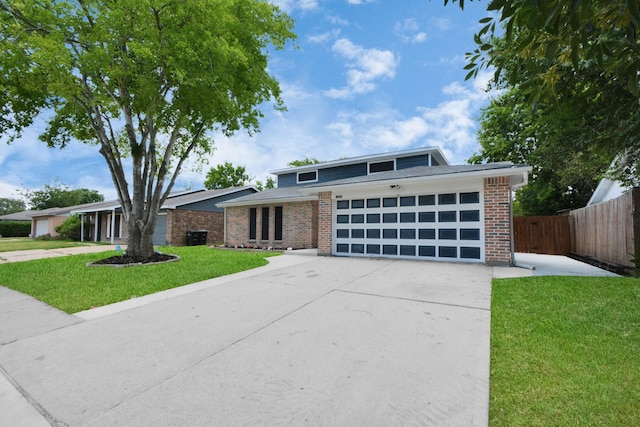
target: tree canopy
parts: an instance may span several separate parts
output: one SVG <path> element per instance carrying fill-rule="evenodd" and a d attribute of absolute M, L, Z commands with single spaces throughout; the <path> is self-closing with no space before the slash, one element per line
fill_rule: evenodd
<path fill-rule="evenodd" d="M 0 215 L 4 215 L 12 213 L 21 212 L 26 210 L 26 206 L 23 200 L 12 198 L 0 198 Z"/>
<path fill-rule="evenodd" d="M 612 139 L 594 138 L 585 134 L 583 140 L 598 145 L 600 150 L 616 147 L 615 162 L 609 176 L 628 185 L 640 185 L 640 140 L 636 123 L 640 97 L 640 6 L 637 0 L 620 0 L 566 1 L 490 0 L 486 9 L 495 14 L 480 21 L 482 27 L 475 36 L 477 47 L 474 52 L 467 53 L 467 78 L 475 77 L 482 68 L 495 69 L 493 84 L 501 88 L 517 87 L 526 100 L 534 105 L 541 103 L 547 108 L 551 104 L 559 104 L 560 110 L 570 105 L 563 98 L 567 83 L 576 82 L 575 90 L 583 90 L 585 96 L 595 95 L 603 108 L 600 114 L 591 117 L 609 126 L 608 132 L 601 124 L 602 135 L 608 134 Z M 444 4 L 457 2 L 463 9 L 465 0 L 445 0 Z M 576 145 L 576 152 L 584 149 L 584 145 Z M 609 87 L 603 86 L 602 81 L 608 82 Z"/>
<path fill-rule="evenodd" d="M 56 183 L 52 185 L 46 184 L 43 188 L 34 190 L 26 190 L 22 192 L 22 196 L 26 199 L 31 209 L 40 210 L 57 207 L 65 207 L 79 205 L 89 203 L 104 201 L 104 196 L 97 191 L 85 188 L 74 189 L 66 184 Z"/>
<path fill-rule="evenodd" d="M 219 189 L 244 186 L 252 179 L 246 172 L 246 166 L 235 166 L 229 162 L 225 162 L 224 164 L 220 164 L 215 167 L 210 169 L 206 176 L 206 179 L 204 183 L 205 188 L 210 189 Z"/>
<path fill-rule="evenodd" d="M 305 157 L 304 159 L 300 159 L 291 161 L 287 165 L 291 167 L 296 167 L 300 166 L 316 164 L 321 163 L 321 161 L 315 158 Z"/>
<path fill-rule="evenodd" d="M 128 251 L 133 256 L 150 256 L 153 252 L 152 238 L 158 210 L 170 192 L 187 158 L 210 153 L 213 145 L 209 132 L 215 130 L 229 136 L 241 128 L 251 133 L 259 131 L 260 106 L 271 101 L 277 109 L 284 110 L 279 84 L 267 69 L 269 48 L 282 49 L 294 37 L 292 20 L 276 6 L 262 0 L 196 0 L 186 1 L 152 0 L 15 1 L 0 0 L 0 105 L 0 133 L 16 138 L 45 109 L 53 112 L 40 138 L 50 146 L 64 147 L 73 139 L 96 146 L 108 165 L 129 230 Z"/>
<path fill-rule="evenodd" d="M 260 191 L 264 191 L 264 190 L 276 188 L 276 182 L 274 178 L 270 176 L 267 176 L 265 182 L 260 181 L 262 180 L 257 180 L 255 184 L 258 190 Z"/>

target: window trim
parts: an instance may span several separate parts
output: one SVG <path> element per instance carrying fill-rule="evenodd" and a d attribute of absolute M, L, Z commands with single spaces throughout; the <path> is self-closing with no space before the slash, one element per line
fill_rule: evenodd
<path fill-rule="evenodd" d="M 257 207 L 253 207 L 249 208 L 249 241 L 255 241 L 257 238 Z"/>
<path fill-rule="evenodd" d="M 296 184 L 317 182 L 318 180 L 318 168 L 314 170 L 298 172 L 297 171 L 296 178 Z M 315 175 L 315 179 L 305 180 L 300 181 L 300 175 L 309 174 L 312 173 L 316 174 Z"/>
<path fill-rule="evenodd" d="M 397 163 L 395 157 L 394 159 L 386 160 L 381 161 L 367 162 L 367 175 L 376 174 L 378 173 L 397 170 Z M 391 169 L 380 171 L 371 172 L 371 166 L 377 164 L 385 163 L 389 163 L 390 161 L 393 165 L 393 168 Z"/>

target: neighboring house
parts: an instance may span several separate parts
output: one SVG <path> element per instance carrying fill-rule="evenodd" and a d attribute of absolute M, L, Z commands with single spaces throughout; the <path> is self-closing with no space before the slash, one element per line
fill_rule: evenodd
<path fill-rule="evenodd" d="M 587 204 L 587 206 L 600 203 L 617 198 L 630 189 L 624 186 L 620 181 L 616 181 L 604 178 L 599 183 Z"/>
<path fill-rule="evenodd" d="M 439 148 L 426 147 L 419 149 L 338 160 L 273 171 L 277 178 L 277 188 L 220 203 L 226 214 L 225 242 L 229 245 L 264 246 L 287 248 L 318 248 L 318 255 L 363 256 L 508 264 L 512 262 L 511 213 L 511 191 L 526 184 L 530 167 L 509 162 L 480 165 L 449 165 Z"/>
<path fill-rule="evenodd" d="M 223 241 L 224 229 L 224 216 L 223 209 L 216 206 L 217 203 L 254 193 L 258 191 L 253 185 L 215 190 L 195 190 L 172 193 L 161 208 L 157 220 L 154 236 L 154 245 L 185 245 L 187 241 L 187 232 L 191 230 L 207 230 L 207 243 L 210 244 Z M 114 243 L 125 243 L 128 236 L 127 224 L 124 219 L 120 203 L 116 200 L 88 204 L 63 208 L 54 208 L 35 212 L 32 218 L 32 236 L 37 237 L 46 233 L 56 237 L 55 227 L 62 223 L 69 215 L 78 214 L 83 218 L 82 241 L 104 241 Z"/>
<path fill-rule="evenodd" d="M 31 221 L 31 214 L 32 214 L 37 211 L 30 210 L 18 212 L 2 215 L 0 215 L 0 221 Z"/>

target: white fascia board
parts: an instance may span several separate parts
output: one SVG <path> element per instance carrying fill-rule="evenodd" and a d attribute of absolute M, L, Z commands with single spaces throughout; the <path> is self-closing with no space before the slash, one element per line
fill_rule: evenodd
<path fill-rule="evenodd" d="M 88 213 L 99 212 L 112 211 L 116 209 L 120 209 L 121 208 L 120 204 L 113 204 L 115 205 L 106 206 L 98 208 L 91 208 L 75 209 L 70 211 L 71 214 L 80 213 Z"/>
<path fill-rule="evenodd" d="M 356 163 L 371 162 L 376 162 L 414 155 L 427 154 L 432 154 L 436 152 L 438 158 L 444 160 L 445 166 L 449 164 L 446 158 L 438 146 L 432 146 L 408 150 L 374 154 L 356 157 L 326 161 L 314 164 L 279 169 L 268 172 L 275 175 L 286 173 L 299 172 L 317 169 L 325 169 L 331 167 L 347 165 Z"/>
<path fill-rule="evenodd" d="M 312 186 L 303 190 L 310 193 L 315 193 L 327 191 L 334 191 L 338 189 L 347 189 L 366 188 L 393 185 L 399 185 L 420 182 L 427 182 L 452 181 L 466 180 L 470 178 L 483 178 L 507 176 L 516 178 L 515 183 L 513 179 L 510 182 L 511 189 L 515 189 L 525 185 L 528 179 L 528 173 L 532 171 L 532 167 L 528 166 L 515 169 L 497 169 L 465 172 L 428 176 L 423 176 L 403 178 L 392 178 L 381 180 L 363 182 L 331 185 L 329 182 L 326 186 Z"/>
<path fill-rule="evenodd" d="M 314 201 L 319 199 L 316 195 L 301 195 L 303 196 L 289 197 L 280 198 L 264 199 L 257 200 L 237 201 L 229 201 L 216 204 L 217 207 L 225 208 L 230 207 L 252 206 L 273 205 L 271 204 L 287 203 L 307 201 Z"/>

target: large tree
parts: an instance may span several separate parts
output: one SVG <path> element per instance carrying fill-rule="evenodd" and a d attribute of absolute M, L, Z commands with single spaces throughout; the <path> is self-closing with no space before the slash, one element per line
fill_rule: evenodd
<path fill-rule="evenodd" d="M 19 199 L 11 198 L 0 198 L 0 215 L 4 215 L 24 211 L 26 208 L 24 201 Z"/>
<path fill-rule="evenodd" d="M 635 99 L 632 108 L 637 111 L 640 98 L 640 8 L 638 0 L 603 0 L 581 1 L 549 0 L 541 1 L 519 0 L 489 0 L 487 10 L 495 14 L 480 21 L 482 26 L 474 38 L 478 46 L 475 51 L 467 54 L 469 78 L 476 76 L 479 70 L 486 67 L 495 69 L 494 83 L 503 87 L 518 86 L 531 102 L 553 102 L 559 94 L 558 84 L 575 76 L 595 76 L 611 81 Z M 613 176 L 631 185 L 640 183 L 640 139 L 637 133 L 628 135 L 626 142 L 619 149 Z M 450 2 L 464 8 L 464 0 L 444 0 L 445 5 Z M 618 102 L 614 97 L 609 102 Z"/>
<path fill-rule="evenodd" d="M 44 110 L 53 112 L 41 137 L 50 146 L 64 147 L 73 139 L 97 146 L 111 173 L 129 230 L 128 251 L 133 256 L 149 256 L 154 252 L 152 239 L 157 212 L 171 190 L 187 158 L 210 153 L 213 143 L 208 132 L 214 130 L 230 135 L 242 128 L 251 133 L 259 130 L 260 106 L 272 100 L 277 109 L 284 109 L 278 82 L 267 72 L 268 50 L 272 46 L 279 49 L 295 37 L 292 20 L 275 6 L 260 0 L 198 0 L 182 1 L 160 0 L 27 0 L 19 2 L 0 0 L 0 90 L 1 106 L 0 133 L 12 132 L 15 137 Z"/>
<path fill-rule="evenodd" d="M 205 188 L 210 189 L 218 189 L 243 186 L 252 179 L 246 172 L 246 166 L 235 166 L 229 162 L 225 162 L 224 164 L 220 164 L 215 167 L 210 169 L 206 176 L 204 184 Z"/>
<path fill-rule="evenodd" d="M 85 188 L 74 189 L 66 184 L 56 183 L 52 185 L 46 184 L 42 189 L 28 190 L 22 191 L 22 196 L 26 199 L 31 209 L 40 210 L 57 207 L 65 207 L 79 205 L 89 203 L 104 201 L 104 196 L 97 191 Z"/>

